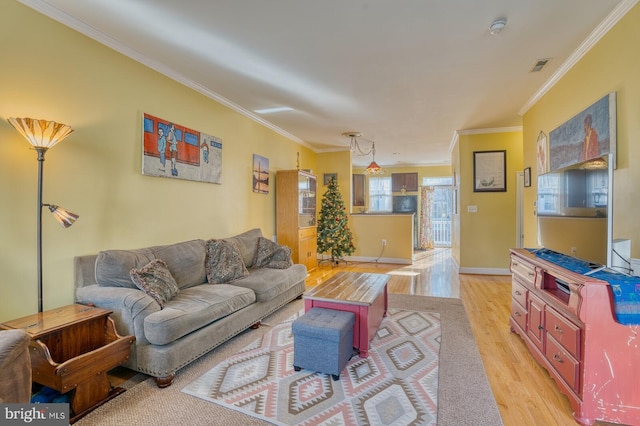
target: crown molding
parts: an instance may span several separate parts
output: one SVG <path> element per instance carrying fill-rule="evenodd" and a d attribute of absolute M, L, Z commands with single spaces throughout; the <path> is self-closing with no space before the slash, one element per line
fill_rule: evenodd
<path fill-rule="evenodd" d="M 149 58 L 137 51 L 112 38 L 44 1 L 40 0 L 17 0 L 21 3 L 66 26 L 71 28 L 157 72 L 229 108 L 254 121 L 299 144 L 313 150 L 314 148 L 298 137 L 282 129 L 250 111 L 238 105 L 217 93 L 198 84 L 167 66 Z"/>
<path fill-rule="evenodd" d="M 491 128 L 471 129 L 465 129 L 455 132 L 459 135 L 487 134 L 492 133 L 500 133 L 517 132 L 521 132 L 524 128 L 521 126 L 514 126 L 510 127 Z"/>
<path fill-rule="evenodd" d="M 541 98 L 600 40 L 631 9 L 637 4 L 639 0 L 623 0 L 612 11 L 590 34 L 567 59 L 559 68 L 521 108 L 518 112 L 521 117 Z"/>
<path fill-rule="evenodd" d="M 463 135 L 484 134 L 496 133 L 519 132 L 523 132 L 523 126 L 513 126 L 511 127 L 492 128 L 476 129 L 467 129 L 455 131 L 450 143 L 449 148 L 449 153 L 452 153 L 455 146 L 459 141 L 459 136 Z"/>

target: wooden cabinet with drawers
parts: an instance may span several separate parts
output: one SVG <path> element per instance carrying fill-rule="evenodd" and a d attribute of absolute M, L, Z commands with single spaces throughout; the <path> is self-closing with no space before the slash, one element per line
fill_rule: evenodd
<path fill-rule="evenodd" d="M 611 288 L 607 282 L 585 275 L 573 272 L 523 249 L 511 249 L 512 295 L 510 324 L 511 331 L 519 335 L 527 345 L 532 355 L 549 373 L 560 389 L 568 398 L 574 412 L 575 419 L 581 424 L 590 425 L 600 421 L 628 424 L 640 424 L 640 343 L 638 339 L 640 327 L 616 323 Z"/>
<path fill-rule="evenodd" d="M 278 243 L 291 247 L 293 263 L 304 264 L 309 272 L 317 267 L 317 233 L 316 202 L 317 180 L 315 175 L 298 170 L 277 171 L 276 178 L 276 227 Z"/>

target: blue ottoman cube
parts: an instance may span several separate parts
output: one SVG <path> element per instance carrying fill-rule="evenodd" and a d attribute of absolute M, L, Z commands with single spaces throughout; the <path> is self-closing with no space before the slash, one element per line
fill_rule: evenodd
<path fill-rule="evenodd" d="M 292 330 L 294 341 L 294 360 L 293 364 L 295 371 L 299 371 L 303 368 L 332 375 L 334 380 L 338 380 L 341 372 L 353 354 L 353 328 L 355 320 L 355 313 L 321 308 L 312 308 L 292 323 Z"/>

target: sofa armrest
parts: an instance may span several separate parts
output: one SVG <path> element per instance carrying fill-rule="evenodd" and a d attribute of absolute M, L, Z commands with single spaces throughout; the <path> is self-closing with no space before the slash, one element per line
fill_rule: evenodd
<path fill-rule="evenodd" d="M 143 344 L 148 342 L 144 335 L 144 320 L 148 315 L 161 309 L 157 302 L 152 298 L 142 291 L 135 289 L 116 287 L 104 287 L 93 284 L 88 286 L 76 288 L 75 297 L 77 303 L 91 305 L 112 311 L 111 317 L 114 319 L 118 333 L 122 335 L 132 335 L 136 337 L 136 344 Z"/>
<path fill-rule="evenodd" d="M 30 335 L 21 329 L 0 330 L 0 404 L 9 403 L 29 403 L 31 394 L 32 371 L 29 351 Z"/>

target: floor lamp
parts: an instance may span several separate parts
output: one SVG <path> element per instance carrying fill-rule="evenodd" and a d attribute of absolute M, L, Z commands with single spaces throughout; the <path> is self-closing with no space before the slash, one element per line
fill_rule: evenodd
<path fill-rule="evenodd" d="M 50 121 L 27 118 L 8 118 L 9 123 L 28 140 L 37 152 L 38 168 L 37 220 L 37 278 L 38 300 L 38 313 L 43 312 L 43 298 L 42 293 L 43 285 L 42 262 L 42 208 L 46 206 L 50 211 L 58 222 L 65 228 L 71 226 L 79 216 L 64 209 L 58 206 L 50 204 L 44 204 L 42 201 L 43 183 L 43 165 L 46 151 L 65 138 L 73 131 L 69 126 Z"/>

